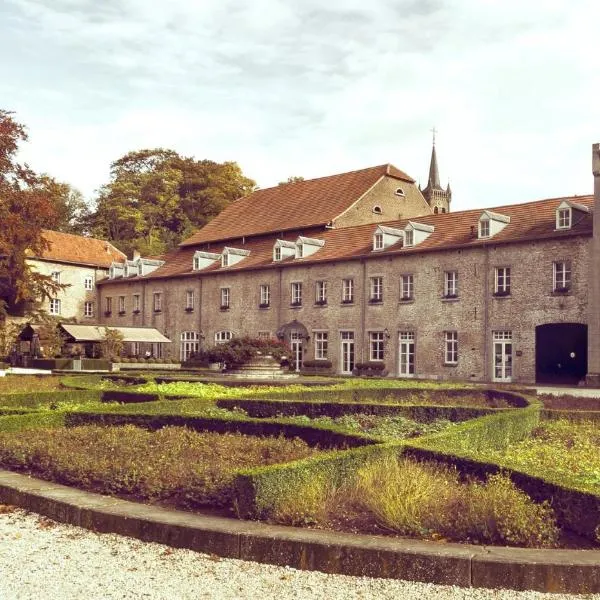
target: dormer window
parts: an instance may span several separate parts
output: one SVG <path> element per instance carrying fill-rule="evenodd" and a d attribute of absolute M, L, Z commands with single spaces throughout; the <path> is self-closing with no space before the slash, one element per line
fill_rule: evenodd
<path fill-rule="evenodd" d="M 418 245 L 427 239 L 434 231 L 434 226 L 412 221 L 409 222 L 404 229 L 404 246 L 409 248 Z"/>
<path fill-rule="evenodd" d="M 373 236 L 373 251 L 382 250 L 392 246 L 403 239 L 404 233 L 402 230 L 380 225 L 378 225 L 375 230 Z"/>
<path fill-rule="evenodd" d="M 478 238 L 481 239 L 489 238 L 494 236 L 503 230 L 510 222 L 510 217 L 497 213 L 488 210 L 484 210 L 478 222 Z"/>
<path fill-rule="evenodd" d="M 143 275 L 143 264 L 141 260 L 139 260 L 137 266 L 137 272 L 139 276 Z"/>
<path fill-rule="evenodd" d="M 281 259 L 281 249 L 280 247 L 276 247 L 274 250 L 274 261 L 280 261 Z"/>
<path fill-rule="evenodd" d="M 229 255 L 224 254 L 221 258 L 221 265 L 222 267 L 226 267 L 229 266 Z"/>
<path fill-rule="evenodd" d="M 375 250 L 379 250 L 384 248 L 384 236 L 382 232 L 376 232 L 373 239 L 373 249 Z"/>
<path fill-rule="evenodd" d="M 273 261 L 280 261 L 290 257 L 296 256 L 297 250 L 297 243 L 290 241 L 278 239 L 275 243 L 273 249 Z"/>
<path fill-rule="evenodd" d="M 490 237 L 490 223 L 489 219 L 484 219 L 486 220 L 480 220 L 479 225 L 479 233 L 478 237 L 481 238 L 486 238 Z"/>
<path fill-rule="evenodd" d="M 221 259 L 221 255 L 214 253 L 202 251 L 195 251 L 193 258 L 193 270 L 201 270 L 213 264 L 218 260 Z"/>
<path fill-rule="evenodd" d="M 225 247 L 221 255 L 221 266 L 226 267 L 235 265 L 246 257 L 250 255 L 250 251 L 236 248 L 229 247 Z"/>
<path fill-rule="evenodd" d="M 557 229 L 567 229 L 571 228 L 571 221 L 572 213 L 570 207 L 568 207 L 557 210 L 556 225 Z"/>
<path fill-rule="evenodd" d="M 325 241 L 313 238 L 309 238 L 301 236 L 300 235 L 296 241 L 295 248 L 295 254 L 296 258 L 304 258 L 313 254 L 325 245 Z"/>

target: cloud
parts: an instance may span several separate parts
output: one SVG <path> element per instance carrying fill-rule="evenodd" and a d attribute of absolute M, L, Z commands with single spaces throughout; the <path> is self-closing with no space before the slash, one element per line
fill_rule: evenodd
<path fill-rule="evenodd" d="M 135 0 L 9 0 L 0 6 L 0 51 L 13 59 L 1 67 L 0 96 L 29 128 L 32 140 L 23 153 L 36 169 L 49 172 L 80 187 L 88 195 L 107 180 L 109 163 L 128 151 L 149 146 L 171 147 L 183 154 L 218 160 L 237 160 L 246 173 L 265 187 L 293 174 L 312 177 L 391 161 L 418 179 L 427 176 L 431 126 L 438 128 L 438 156 L 443 177 L 451 177 L 456 209 L 499 204 L 590 190 L 589 145 L 600 138 L 600 115 L 594 102 L 600 91 L 596 72 L 595 25 L 600 17 L 598 3 L 586 0 L 553 0 L 525 3 L 515 0 L 332 0 L 326 4 L 318 0 L 257 0 L 253 2 L 173 0 L 159 4 Z"/>

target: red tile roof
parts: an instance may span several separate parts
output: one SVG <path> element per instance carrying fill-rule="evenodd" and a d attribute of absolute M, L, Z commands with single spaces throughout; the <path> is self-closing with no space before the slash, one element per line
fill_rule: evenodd
<path fill-rule="evenodd" d="M 250 255 L 231 267 L 222 268 L 220 261 L 200 271 L 192 271 L 192 263 L 195 247 L 183 247 L 170 256 L 164 265 L 143 279 L 154 279 L 178 276 L 197 276 L 206 273 L 240 271 L 261 268 L 268 268 L 288 264 L 315 263 L 399 254 L 410 254 L 448 249 L 512 243 L 541 239 L 570 237 L 574 235 L 592 235 L 592 213 L 574 214 L 573 227 L 568 230 L 556 230 L 555 211 L 563 199 L 572 200 L 589 207 L 593 207 L 593 196 L 580 196 L 576 197 L 550 199 L 488 209 L 511 218 L 510 223 L 492 238 L 477 239 L 478 221 L 485 208 L 452 213 L 436 214 L 384 223 L 388 226 L 402 229 L 411 221 L 435 226 L 435 230 L 427 239 L 413 247 L 405 248 L 399 243 L 383 251 L 372 252 L 372 235 L 379 224 L 370 224 L 324 231 L 316 237 L 325 240 L 325 245 L 314 254 L 301 259 L 290 258 L 277 262 L 272 261 L 273 245 L 278 238 L 276 234 L 249 239 L 246 244 L 238 246 L 251 251 Z M 218 253 L 228 244 L 223 243 L 211 245 L 211 252 Z M 294 242 L 298 235 L 290 234 L 283 237 Z"/>
<path fill-rule="evenodd" d="M 49 242 L 49 248 L 43 251 L 42 255 L 35 257 L 43 260 L 86 265 L 108 268 L 113 261 L 123 262 L 127 256 L 108 242 L 99 239 L 58 232 L 50 230 L 42 230 L 43 238 Z"/>
<path fill-rule="evenodd" d="M 256 191 L 232 203 L 204 227 L 179 245 L 186 246 L 271 232 L 278 232 L 327 224 L 342 213 L 362 196 L 383 176 L 389 176 L 401 180 L 414 183 L 412 178 L 392 165 L 386 164 L 361 170 L 314 179 L 289 183 Z"/>

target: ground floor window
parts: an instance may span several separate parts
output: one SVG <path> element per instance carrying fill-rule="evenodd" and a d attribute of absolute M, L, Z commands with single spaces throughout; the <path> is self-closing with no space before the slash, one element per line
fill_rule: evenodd
<path fill-rule="evenodd" d="M 445 355 L 444 360 L 445 364 L 458 364 L 458 332 L 454 331 L 446 331 L 445 334 Z"/>
<path fill-rule="evenodd" d="M 369 332 L 370 352 L 370 361 L 384 361 L 384 332 Z"/>
<path fill-rule="evenodd" d="M 60 299 L 52 298 L 54 299 L 50 299 L 49 304 L 49 313 L 52 315 L 60 315 L 61 313 L 61 303 Z"/>
<path fill-rule="evenodd" d="M 215 344 L 222 344 L 232 339 L 233 335 L 231 331 L 226 330 L 222 330 L 215 333 Z"/>
<path fill-rule="evenodd" d="M 328 358 L 328 332 L 314 332 L 315 348 L 315 359 L 319 360 Z"/>
<path fill-rule="evenodd" d="M 513 374 L 512 360 L 513 356 L 512 347 L 512 331 L 493 331 L 493 379 L 496 381 L 511 381 Z"/>
<path fill-rule="evenodd" d="M 181 333 L 180 354 L 180 358 L 182 362 L 188 360 L 193 353 L 197 353 L 199 349 L 199 345 L 200 337 L 198 332 L 194 331 L 185 331 Z"/>
<path fill-rule="evenodd" d="M 410 377 L 414 376 L 416 371 L 415 366 L 415 333 L 410 331 L 399 332 L 399 376 Z"/>

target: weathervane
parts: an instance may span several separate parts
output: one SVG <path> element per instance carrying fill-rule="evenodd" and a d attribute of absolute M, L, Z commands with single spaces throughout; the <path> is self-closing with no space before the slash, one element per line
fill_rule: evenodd
<path fill-rule="evenodd" d="M 432 132 L 433 136 L 433 145 L 435 145 L 435 138 L 437 130 L 434 125 L 434 127 L 430 130 Z"/>

